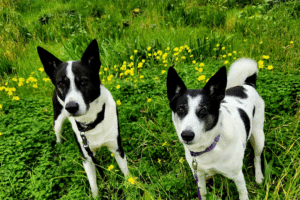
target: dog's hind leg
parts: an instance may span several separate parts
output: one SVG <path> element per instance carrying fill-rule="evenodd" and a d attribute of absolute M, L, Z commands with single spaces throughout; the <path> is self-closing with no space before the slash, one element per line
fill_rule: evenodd
<path fill-rule="evenodd" d="M 253 114 L 254 114 L 253 122 L 253 126 L 252 133 L 250 138 L 250 142 L 254 150 L 254 163 L 255 171 L 256 183 L 261 184 L 264 178 L 261 167 L 261 156 L 264 146 L 265 136 L 263 131 L 264 119 L 264 104 L 263 100 L 259 101 L 258 102 L 254 108 Z"/>

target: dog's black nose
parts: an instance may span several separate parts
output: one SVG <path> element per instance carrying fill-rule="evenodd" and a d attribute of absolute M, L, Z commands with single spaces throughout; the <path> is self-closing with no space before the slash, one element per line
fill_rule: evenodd
<path fill-rule="evenodd" d="M 70 114 L 74 114 L 78 111 L 79 107 L 78 103 L 72 101 L 68 103 L 67 103 L 65 107 L 65 108 Z"/>
<path fill-rule="evenodd" d="M 193 131 L 189 130 L 186 130 L 182 132 L 181 135 L 183 140 L 188 142 L 193 140 L 193 139 L 195 135 Z"/>

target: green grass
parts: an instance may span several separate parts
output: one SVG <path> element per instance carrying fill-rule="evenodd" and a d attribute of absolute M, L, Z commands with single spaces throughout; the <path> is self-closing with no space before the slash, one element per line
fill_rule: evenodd
<path fill-rule="evenodd" d="M 241 57 L 250 57 L 262 63 L 257 82 L 258 90 L 266 104 L 265 125 L 264 130 L 266 138 L 263 160 L 265 180 L 260 186 L 255 184 L 253 161 L 253 150 L 249 144 L 246 150 L 243 170 L 250 199 L 300 199 L 300 158 L 300 112 L 299 108 L 300 74 L 299 32 L 300 28 L 300 3 L 296 1 L 277 2 L 262 0 L 243 1 L 239 0 L 197 1 L 158 1 L 117 0 L 113 1 L 79 1 L 71 0 L 49 1 L 5 1 L 0 2 L 0 178 L 0 199 L 92 199 L 89 185 L 70 124 L 66 123 L 63 133 L 63 144 L 56 144 L 53 129 L 53 115 L 51 97 L 54 88 L 44 72 L 39 70 L 42 66 L 36 50 L 36 46 L 42 46 L 64 61 L 71 60 L 78 60 L 91 40 L 96 38 L 99 44 L 102 65 L 100 75 L 102 82 L 121 103 L 118 107 L 122 141 L 128 160 L 129 170 L 136 183 L 132 186 L 123 176 L 110 152 L 105 148 L 98 150 L 97 155 L 108 181 L 104 183 L 98 175 L 99 199 L 197 199 L 197 192 L 192 173 L 186 161 L 179 163 L 180 158 L 185 158 L 183 148 L 179 141 L 171 120 L 171 115 L 166 94 L 166 76 L 168 67 L 174 66 L 189 88 L 202 88 L 207 80 L 223 65 L 228 68 L 232 62 Z M 238 193 L 233 181 L 218 175 L 207 181 L 208 199 L 238 199 Z M 111 171 L 107 170 L 110 165 L 115 165 Z M 204 80 L 197 79 L 204 76 Z"/>

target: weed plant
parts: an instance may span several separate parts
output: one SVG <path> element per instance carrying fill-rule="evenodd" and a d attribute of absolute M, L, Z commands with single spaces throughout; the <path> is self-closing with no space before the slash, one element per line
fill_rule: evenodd
<path fill-rule="evenodd" d="M 259 73 L 257 83 L 257 90 L 265 101 L 266 107 L 264 132 L 266 137 L 266 143 L 263 156 L 264 182 L 259 186 L 255 183 L 253 161 L 253 151 L 249 144 L 246 150 L 243 170 L 250 199 L 300 199 L 300 155 L 300 111 L 299 107 L 300 75 L 299 31 L 300 27 L 300 1 L 240 0 L 230 0 L 150 1 L 124 0 L 104 1 L 63 0 L 49 1 L 11 1 L 5 0 L 0 2 L 0 184 L 0 199 L 92 199 L 88 181 L 70 124 L 66 123 L 63 132 L 63 144 L 56 144 L 53 129 L 53 112 L 51 97 L 54 88 L 44 71 L 36 50 L 36 46 L 42 46 L 62 60 L 78 60 L 89 43 L 95 37 L 98 41 L 102 66 L 99 74 L 101 81 L 111 92 L 118 105 L 122 141 L 128 160 L 130 177 L 124 178 L 110 152 L 105 147 L 98 151 L 96 155 L 109 181 L 105 182 L 98 175 L 99 199 L 197 199 L 197 189 L 190 169 L 185 159 L 183 146 L 179 141 L 172 123 L 166 92 L 166 79 L 168 67 L 174 66 L 189 88 L 202 88 L 212 75 L 224 64 L 227 68 L 237 59 L 243 57 L 249 57 L 258 61 Z M 207 181 L 208 199 L 238 199 L 238 193 L 233 181 L 218 175 Z"/>

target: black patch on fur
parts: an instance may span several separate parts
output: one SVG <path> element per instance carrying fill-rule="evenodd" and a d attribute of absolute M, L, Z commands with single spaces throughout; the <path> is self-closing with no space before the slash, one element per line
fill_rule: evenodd
<path fill-rule="evenodd" d="M 119 121 L 118 114 L 118 110 L 116 109 L 117 116 L 118 126 L 118 133 L 117 140 L 118 146 L 117 153 L 118 151 L 122 159 L 123 157 L 123 160 L 125 155 L 121 142 L 120 130 Z"/>
<path fill-rule="evenodd" d="M 255 72 L 254 74 L 246 78 L 245 83 L 246 84 L 251 86 L 255 88 L 256 88 L 256 85 L 257 75 Z"/>
<path fill-rule="evenodd" d="M 244 104 L 242 102 L 236 99 L 236 101 L 240 104 Z"/>
<path fill-rule="evenodd" d="M 246 142 L 247 140 L 249 135 L 250 129 L 250 120 L 247 114 L 243 109 L 239 108 L 238 109 L 239 113 L 242 120 L 244 124 L 246 132 Z"/>
<path fill-rule="evenodd" d="M 228 96 L 232 96 L 237 97 L 242 99 L 246 99 L 248 97 L 245 91 L 247 90 L 242 86 L 235 86 L 237 87 L 233 87 L 226 90 L 225 93 Z"/>
<path fill-rule="evenodd" d="M 230 115 L 231 113 L 228 109 L 227 107 L 223 106 Z"/>
<path fill-rule="evenodd" d="M 95 128 L 97 125 L 103 121 L 105 113 L 105 104 L 103 104 L 102 109 L 97 115 L 97 116 L 94 122 L 92 122 L 88 124 L 86 124 L 79 122 L 76 121 L 76 125 L 77 125 L 79 131 L 81 132 L 85 132 Z"/>
<path fill-rule="evenodd" d="M 89 107 L 89 104 L 94 101 L 94 100 L 100 96 L 100 82 L 99 73 L 89 66 L 81 61 L 77 61 L 72 63 L 72 72 L 74 73 L 76 89 L 79 90 L 82 95 L 86 105 Z"/>
<path fill-rule="evenodd" d="M 254 105 L 253 112 L 253 118 L 255 114 L 255 107 Z"/>
<path fill-rule="evenodd" d="M 63 108 L 63 107 L 59 102 L 57 98 L 57 95 L 56 88 L 53 93 L 52 101 L 53 105 L 54 113 L 54 121 L 56 120 L 61 113 Z"/>

